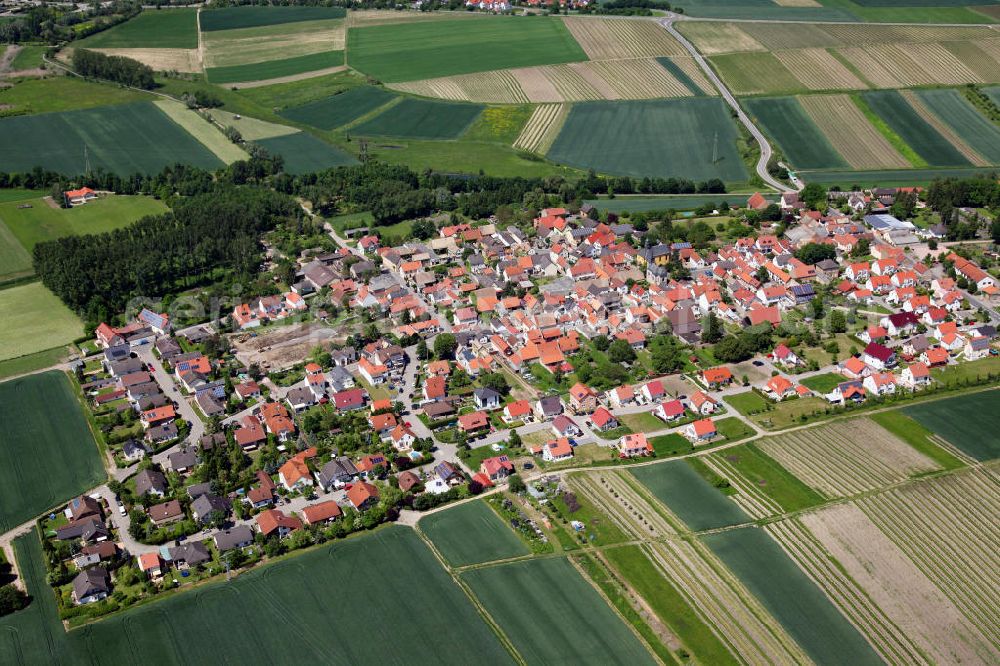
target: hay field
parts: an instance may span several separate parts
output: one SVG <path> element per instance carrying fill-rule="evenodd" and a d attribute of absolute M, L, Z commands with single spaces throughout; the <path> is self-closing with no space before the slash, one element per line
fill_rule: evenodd
<path fill-rule="evenodd" d="M 680 55 L 687 55 L 687 51 L 661 26 L 653 20 L 645 21 L 622 19 L 584 18 L 565 18 L 564 23 L 591 60 L 598 60 Z"/>
<path fill-rule="evenodd" d="M 863 626 L 865 613 L 873 620 L 880 619 L 879 625 L 866 632 L 890 663 L 987 663 L 997 655 L 986 638 L 961 612 L 912 560 L 854 504 L 841 504 L 808 514 L 799 519 L 775 523 L 769 530 L 793 553 L 799 553 L 799 562 L 835 596 L 842 610 L 855 615 L 852 619 Z M 841 567 L 829 566 L 830 557 Z"/>
<path fill-rule="evenodd" d="M 568 105 L 556 104 L 543 104 L 536 107 L 522 131 L 514 143 L 512 147 L 544 155 L 550 147 L 561 129 L 569 110 Z"/>
<path fill-rule="evenodd" d="M 774 55 L 807 90 L 837 90 L 842 89 L 855 90 L 869 87 L 825 48 L 803 48 L 794 50 L 775 51 Z"/>
<path fill-rule="evenodd" d="M 804 48 L 820 48 L 843 45 L 844 41 L 832 34 L 825 25 L 796 24 L 780 23 L 748 23 L 740 25 L 739 29 L 758 42 L 765 48 L 771 50 L 782 50 Z"/>
<path fill-rule="evenodd" d="M 0 319 L 0 360 L 7 360 L 67 345 L 84 334 L 82 321 L 39 281 L 0 290 L 0 311 L 3 315 Z"/>
<path fill-rule="evenodd" d="M 95 50 L 110 56 L 121 56 L 131 58 L 149 66 L 157 71 L 174 71 L 190 73 L 202 72 L 198 49 L 137 48 L 100 48 Z"/>
<path fill-rule="evenodd" d="M 858 47 L 841 48 L 836 51 L 853 65 L 864 78 L 879 88 L 895 88 L 928 85 L 954 85 L 984 81 L 942 45 L 935 43 L 893 43 L 887 44 Z"/>
<path fill-rule="evenodd" d="M 344 50 L 346 41 L 346 29 L 344 19 L 335 19 L 303 22 L 285 25 L 238 29 L 203 33 L 206 67 L 221 67 L 247 64 L 279 59 L 285 59 L 323 52 Z"/>
<path fill-rule="evenodd" d="M 844 497 L 885 486 L 919 474 L 940 469 L 936 463 L 873 422 L 866 419 L 856 419 L 802 430 L 761 440 L 758 445 L 763 451 L 811 487 L 829 497 Z"/>
<path fill-rule="evenodd" d="M 678 30 L 695 45 L 702 54 L 709 55 L 738 52 L 765 51 L 769 48 L 753 37 L 741 26 L 729 23 L 703 22 L 695 22 L 683 21 L 678 24 Z"/>
<path fill-rule="evenodd" d="M 226 138 L 222 131 L 197 113 L 184 105 L 170 100 L 159 100 L 153 103 L 227 165 L 240 160 L 246 160 L 249 156 L 244 150 Z"/>
<path fill-rule="evenodd" d="M 827 95 L 805 96 L 799 98 L 802 107 L 823 133 L 837 152 L 854 168 L 862 170 L 873 169 L 908 168 L 910 164 L 867 119 L 850 97 L 846 95 Z"/>

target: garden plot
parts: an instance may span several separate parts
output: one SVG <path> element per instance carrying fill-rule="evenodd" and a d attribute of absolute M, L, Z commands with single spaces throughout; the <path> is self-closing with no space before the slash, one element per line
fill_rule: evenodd
<path fill-rule="evenodd" d="M 848 95 L 824 95 L 799 97 L 801 105 L 830 142 L 836 151 L 855 169 L 873 169 L 906 168 L 912 166 L 868 120 Z"/>
<path fill-rule="evenodd" d="M 703 54 L 708 55 L 737 52 L 764 51 L 769 49 L 745 31 L 742 26 L 729 23 L 703 22 L 686 22 L 679 22 L 678 28 L 681 33 L 695 44 L 696 48 Z M 794 26 L 798 28 L 803 26 Z"/>
<path fill-rule="evenodd" d="M 537 106 L 512 147 L 545 155 L 560 131 L 569 109 L 568 105 L 560 104 L 543 104 Z"/>
<path fill-rule="evenodd" d="M 826 49 L 822 48 L 802 48 L 804 49 L 775 51 L 774 55 L 800 82 L 802 86 L 810 90 L 863 89 L 869 87 Z"/>
<path fill-rule="evenodd" d="M 811 487 L 830 497 L 843 497 L 886 486 L 916 475 L 940 469 L 936 463 L 873 422 L 866 419 L 857 419 L 802 430 L 762 440 L 757 444 L 763 451 Z"/>
<path fill-rule="evenodd" d="M 1000 478 L 994 470 L 980 468 L 918 483 L 859 500 L 855 503 L 936 586 L 980 632 L 992 647 L 991 663 L 996 663 L 1000 657 L 1000 606 L 996 593 L 1000 586 L 1000 502 Z"/>
<path fill-rule="evenodd" d="M 638 491 L 629 480 L 628 472 L 607 471 L 603 470 L 598 472 L 586 472 L 572 476 L 572 486 L 595 505 L 600 507 L 610 518 L 612 522 L 625 532 L 639 539 L 658 539 L 674 534 L 683 523 L 667 509 Z"/>
<path fill-rule="evenodd" d="M 599 60 L 680 55 L 686 55 L 686 50 L 661 26 L 653 20 L 646 21 L 625 19 L 581 18 L 565 18 L 564 23 L 591 60 Z"/>
<path fill-rule="evenodd" d="M 986 664 L 996 660 L 996 651 L 982 634 L 934 584 L 862 511 L 852 504 L 841 504 L 808 514 L 794 521 L 776 523 L 769 528 L 817 582 L 831 593 L 844 612 L 853 614 L 855 623 L 868 626 L 865 633 L 890 663 Z M 834 558 L 840 567 L 831 567 L 830 558 Z M 878 626 L 872 621 L 881 618 Z"/>

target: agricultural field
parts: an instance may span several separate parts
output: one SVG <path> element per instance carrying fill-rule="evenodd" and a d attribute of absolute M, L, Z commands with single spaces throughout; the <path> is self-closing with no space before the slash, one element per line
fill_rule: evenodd
<path fill-rule="evenodd" d="M 39 68 L 42 64 L 42 59 L 47 47 L 42 45 L 22 45 L 10 65 L 11 71 L 19 71 Z"/>
<path fill-rule="evenodd" d="M 847 163 L 805 111 L 797 97 L 781 97 L 779 98 L 749 98 L 743 101 L 747 109 L 763 127 L 764 131 L 774 139 L 791 164 L 798 168 L 824 169 L 829 168 L 848 168 Z"/>
<path fill-rule="evenodd" d="M 339 7 L 301 6 L 250 6 L 248 7 L 232 7 L 202 11 L 200 18 L 200 27 L 203 32 L 220 31 L 286 24 L 300 22 L 334 19 L 343 19 L 347 11 Z"/>
<path fill-rule="evenodd" d="M 245 160 L 249 157 L 245 151 L 227 138 L 220 129 L 183 104 L 169 100 L 159 100 L 153 103 L 169 117 L 214 154 L 225 164 L 230 164 L 236 161 Z"/>
<path fill-rule="evenodd" d="M 88 160 L 92 168 L 102 168 L 110 172 L 126 175 L 138 172 L 157 172 L 166 166 L 179 162 L 213 170 L 222 166 L 222 161 L 152 103 L 134 103 L 124 105 L 30 116 L 17 116 L 0 119 L 0 160 L 8 169 L 29 171 L 36 166 L 66 174 L 84 173 Z"/>
<path fill-rule="evenodd" d="M 761 517 L 808 508 L 822 503 L 823 497 L 766 454 L 754 442 L 713 454 L 704 458 L 706 465 L 731 483 L 738 493 L 732 497 L 747 513 L 755 517 Z"/>
<path fill-rule="evenodd" d="M 99 483 L 106 477 L 100 454 L 68 377 L 58 370 L 0 383 L 0 422 L 5 423 L 0 435 L 0 509 L 0 531 L 5 532 Z"/>
<path fill-rule="evenodd" d="M 949 123 L 934 112 L 924 102 L 922 97 L 918 95 L 916 91 L 905 90 L 898 92 L 921 119 L 941 136 L 943 140 L 952 146 L 969 163 L 975 166 L 987 166 L 991 163 L 981 155 L 973 144 L 965 140 L 954 131 Z"/>
<path fill-rule="evenodd" d="M 211 109 L 210 114 L 214 120 L 226 127 L 233 127 L 238 130 L 245 140 L 251 141 L 293 134 L 301 131 L 294 127 L 265 121 L 255 118 L 236 114 L 220 109 Z"/>
<path fill-rule="evenodd" d="M 726 194 L 698 195 L 626 196 L 617 196 L 613 199 L 592 199 L 584 201 L 600 210 L 614 213 L 669 210 L 682 211 L 692 211 L 703 206 L 709 205 L 717 207 L 723 202 L 736 206 L 752 194 L 728 193 Z M 773 196 L 764 195 L 769 202 L 777 199 Z"/>
<path fill-rule="evenodd" d="M 5 105 L 10 115 L 23 115 L 76 110 L 104 106 L 123 104 L 154 99 L 150 94 L 105 84 L 89 83 L 76 78 L 64 77 L 20 80 L 15 86 L 4 89 L 0 88 L 0 105 Z"/>
<path fill-rule="evenodd" d="M 370 86 L 362 86 L 319 100 L 302 105 L 284 109 L 280 115 L 290 120 L 302 123 L 325 130 L 331 130 L 353 122 L 394 100 L 398 97 L 382 88 Z"/>
<path fill-rule="evenodd" d="M 34 272 L 31 255 L 22 245 L 7 225 L 3 223 L 2 217 L 0 217 L 0 283 L 10 280 L 28 276 Z"/>
<path fill-rule="evenodd" d="M 471 570 L 461 576 L 509 638 L 526 663 L 564 663 L 651 664 L 655 663 L 645 647 L 599 594 L 565 558 L 548 558 Z"/>
<path fill-rule="evenodd" d="M 482 112 L 483 107 L 479 105 L 458 103 L 442 102 L 406 98 L 398 103 L 352 129 L 352 134 L 363 136 L 386 136 L 419 139 L 457 139 L 463 134 Z"/>
<path fill-rule="evenodd" d="M 770 47 L 764 45 L 750 35 L 746 30 L 748 26 L 729 23 L 683 21 L 678 24 L 678 30 L 695 45 L 701 53 L 708 56 L 726 53 L 765 51 Z M 779 44 L 776 48 L 783 48 L 785 44 Z"/>
<path fill-rule="evenodd" d="M 970 146 L 989 164 L 1000 164 L 1000 128 L 982 115 L 964 97 L 961 92 L 953 89 L 926 89 L 912 92 L 928 110 L 933 113 L 940 122 L 945 123 L 965 144 Z"/>
<path fill-rule="evenodd" d="M 589 18 L 566 18 L 563 22 L 591 60 L 603 60 L 687 55 L 687 51 L 661 26 L 653 20 L 642 21 L 626 19 L 597 19 Z"/>
<path fill-rule="evenodd" d="M 583 169 L 592 168 L 600 172 L 619 175 L 671 177 L 683 177 L 695 180 L 718 178 L 728 182 L 746 181 L 747 171 L 736 149 L 737 130 L 720 98 L 689 98 L 688 99 L 621 102 L 597 102 L 574 104 L 548 155 L 552 160 Z"/>
<path fill-rule="evenodd" d="M 196 49 L 198 45 L 197 13 L 195 9 L 178 8 L 152 11 L 144 11 L 134 18 L 123 23 L 74 43 L 74 45 L 85 48 Z"/>
<path fill-rule="evenodd" d="M 805 48 L 794 50 L 785 50 L 773 52 L 776 58 L 788 69 L 804 88 L 814 91 L 829 90 L 852 90 L 868 88 L 867 84 L 859 78 L 828 50 L 821 48 Z"/>
<path fill-rule="evenodd" d="M 345 48 L 346 38 L 345 20 L 333 19 L 206 32 L 202 33 L 205 64 L 207 68 L 236 66 L 290 58 L 331 51 L 341 51 Z"/>
<path fill-rule="evenodd" d="M 907 100 L 899 91 L 872 91 L 860 94 L 864 103 L 898 136 L 908 145 L 930 166 L 968 166 L 970 162 L 959 149 L 938 132 Z"/>
<path fill-rule="evenodd" d="M 793 93 L 807 89 L 799 80 L 772 52 L 747 52 L 749 53 L 725 54 L 711 57 L 710 62 L 735 95 L 747 95 Z"/>
<path fill-rule="evenodd" d="M 881 169 L 910 167 L 910 162 L 871 124 L 849 95 L 824 95 L 799 97 L 802 107 L 830 143 L 834 150 L 843 157 L 853 169 Z"/>
<path fill-rule="evenodd" d="M 1000 457 L 1000 439 L 995 435 L 1000 429 L 1000 412 L 997 408 L 997 402 L 1000 397 L 994 390 L 970 395 L 925 403 L 917 407 L 903 408 L 902 413 L 916 421 L 956 449 L 968 456 L 980 461 L 991 460 Z"/>
<path fill-rule="evenodd" d="M 696 531 L 726 527 L 749 522 L 750 518 L 733 502 L 699 475 L 691 465 L 684 461 L 673 461 L 633 469 L 630 473 L 690 529 Z"/>
<path fill-rule="evenodd" d="M 256 143 L 272 154 L 281 155 L 284 159 L 284 169 L 289 174 L 312 173 L 335 167 L 356 164 L 355 158 L 343 151 L 305 132 L 297 132 L 257 140 Z"/>
<path fill-rule="evenodd" d="M 466 503 L 458 507 L 429 515 L 420 521 L 419 527 L 449 564 L 456 567 L 529 555 L 530 551 L 521 540 L 483 500 Z"/>
<path fill-rule="evenodd" d="M 463 20 L 426 21 L 348 28 L 348 63 L 360 71 L 384 82 L 401 82 L 493 70 L 499 62 L 508 68 L 582 61 L 587 59 L 586 54 L 560 19 L 535 17 L 530 18 L 514 17 L 470 17 Z"/>
<path fill-rule="evenodd" d="M 202 67 L 197 49 L 138 48 L 102 48 L 93 50 L 112 56 L 124 56 L 140 62 L 149 66 L 156 71 L 175 71 L 189 73 L 201 73 Z"/>
<path fill-rule="evenodd" d="M 574 490 L 595 506 L 600 506 L 602 510 L 621 531 L 637 539 L 657 539 L 676 534 L 683 526 L 682 521 L 667 508 L 656 501 L 635 478 L 625 471 L 600 470 L 596 472 L 585 472 L 573 476 L 572 485 Z"/>
<path fill-rule="evenodd" d="M 850 496 L 889 485 L 916 476 L 941 469 L 935 462 L 873 422 L 865 419 L 836 422 L 764 439 L 757 443 L 760 449 L 811 487 L 830 498 Z"/>
<path fill-rule="evenodd" d="M 84 334 L 83 322 L 51 292 L 38 281 L 0 290 L 0 312 L 4 313 L 0 323 L 0 360 L 7 360 L 67 345 Z"/>
<path fill-rule="evenodd" d="M 515 70 L 498 70 L 486 72 L 399 83 L 389 85 L 392 89 L 416 95 L 455 101 L 464 101 L 488 103 L 524 103 L 530 101 L 518 80 Z"/>
<path fill-rule="evenodd" d="M 276 79 L 340 67 L 344 64 L 344 51 L 328 51 L 293 57 L 246 64 L 206 68 L 207 79 L 214 83 L 238 83 Z"/>

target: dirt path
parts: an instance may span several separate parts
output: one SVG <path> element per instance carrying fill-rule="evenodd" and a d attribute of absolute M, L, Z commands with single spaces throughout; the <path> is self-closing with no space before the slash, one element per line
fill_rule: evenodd
<path fill-rule="evenodd" d="M 22 48 L 20 45 L 8 45 L 0 58 L 0 73 L 5 73 L 10 69 L 15 58 Z"/>
<path fill-rule="evenodd" d="M 253 88 L 308 79 L 348 70 L 346 65 L 339 66 L 292 75 L 263 80 L 226 84 L 235 89 Z"/>

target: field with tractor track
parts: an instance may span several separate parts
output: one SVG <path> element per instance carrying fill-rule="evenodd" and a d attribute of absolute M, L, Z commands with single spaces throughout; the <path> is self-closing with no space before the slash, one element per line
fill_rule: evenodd
<path fill-rule="evenodd" d="M 531 552 L 521 540 L 487 504 L 483 499 L 428 516 L 419 522 L 420 528 L 451 566 L 463 566 L 527 555 Z"/>
<path fill-rule="evenodd" d="M 854 102 L 849 95 L 822 95 L 799 97 L 802 107 L 838 153 L 855 169 L 872 169 L 905 168 L 911 166 L 909 161 L 873 126 Z"/>
<path fill-rule="evenodd" d="M 765 132 L 774 139 L 791 164 L 798 168 L 807 169 L 848 168 L 848 164 L 806 112 L 799 98 L 793 97 L 780 97 L 778 98 L 748 98 L 743 102 L 748 110 L 760 124 Z"/>
<path fill-rule="evenodd" d="M 281 155 L 284 159 L 284 168 L 287 173 L 294 174 L 319 172 L 333 167 L 357 164 L 357 160 L 347 153 L 305 132 L 298 132 L 259 139 L 255 142 L 273 155 Z"/>
<path fill-rule="evenodd" d="M 325 130 L 331 130 L 355 121 L 396 99 L 396 95 L 382 88 L 370 86 L 361 86 L 329 97 L 284 109 L 279 114 L 288 119 Z"/>
<path fill-rule="evenodd" d="M 687 55 L 687 51 L 661 26 L 653 20 L 641 21 L 641 20 L 580 17 L 563 19 L 566 26 L 591 60 L 600 60 Z"/>
<path fill-rule="evenodd" d="M 387 136 L 420 139 L 458 139 L 484 110 L 481 105 L 404 98 L 401 102 L 388 108 L 372 118 L 352 129 L 352 133 L 362 136 Z"/>
<path fill-rule="evenodd" d="M 516 148 L 533 152 L 544 154 L 548 151 L 559 132 L 569 110 L 568 105 L 558 104 L 543 104 L 535 107 L 525 126 L 513 145 Z"/>
<path fill-rule="evenodd" d="M 1000 412 L 996 408 L 998 396 L 994 390 L 973 395 L 932 402 L 917 408 L 909 408 L 902 410 L 904 414 L 918 422 L 964 454 L 980 461 L 992 460 L 1000 457 L 1000 440 L 995 435 L 1000 429 Z"/>
<path fill-rule="evenodd" d="M 206 67 L 225 67 L 285 59 L 330 51 L 343 51 L 346 43 L 346 28 L 344 19 L 327 19 L 257 27 L 224 30 L 202 33 Z"/>

